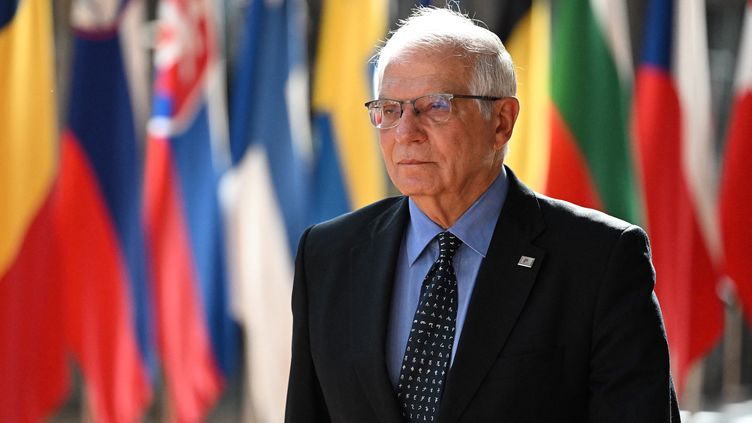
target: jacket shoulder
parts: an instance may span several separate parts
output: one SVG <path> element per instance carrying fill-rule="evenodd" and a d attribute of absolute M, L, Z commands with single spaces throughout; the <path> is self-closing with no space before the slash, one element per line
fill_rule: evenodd
<path fill-rule="evenodd" d="M 625 232 L 635 232 L 646 238 L 644 230 L 638 226 L 600 211 L 584 207 L 562 200 L 552 198 L 536 193 L 536 197 L 548 229 L 567 239 L 591 239 L 595 240 L 607 238 L 617 238 Z"/>
<path fill-rule="evenodd" d="M 333 247 L 340 245 L 352 245 L 367 234 L 370 234 L 387 223 L 391 219 L 398 218 L 403 207 L 406 211 L 406 196 L 396 196 L 381 200 L 359 209 L 313 225 L 307 231 L 306 243 L 317 245 L 321 242 L 329 244 Z"/>

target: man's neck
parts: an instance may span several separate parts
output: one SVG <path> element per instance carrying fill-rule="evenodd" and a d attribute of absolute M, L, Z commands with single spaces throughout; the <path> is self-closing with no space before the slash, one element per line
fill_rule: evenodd
<path fill-rule="evenodd" d="M 435 223 L 445 229 L 452 227 L 457 221 L 488 189 L 494 181 L 499 176 L 498 172 L 482 182 L 468 186 L 456 193 L 452 194 L 433 196 L 412 196 L 410 197 L 425 215 Z"/>

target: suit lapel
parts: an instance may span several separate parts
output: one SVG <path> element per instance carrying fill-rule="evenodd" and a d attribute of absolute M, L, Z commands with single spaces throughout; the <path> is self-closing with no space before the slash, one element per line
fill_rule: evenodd
<path fill-rule="evenodd" d="M 397 256 L 399 252 L 408 214 L 406 199 L 402 199 L 384 213 L 376 222 L 371 233 L 363 242 L 352 249 L 351 256 L 351 333 L 355 370 L 361 382 L 363 389 L 380 421 L 385 422 L 401 422 L 401 416 L 395 393 L 388 377 L 385 358 L 385 342 Z"/>
<path fill-rule="evenodd" d="M 481 265 L 453 365 L 447 377 L 446 386 L 439 417 L 439 422 L 453 422 L 458 420 L 497 358 L 514 326 L 532 288 L 544 258 L 545 251 L 533 245 L 532 241 L 543 229 L 542 217 L 534 194 L 517 180 L 513 173 L 507 169 L 509 177 L 509 190 L 486 257 Z M 535 259 L 530 268 L 518 264 L 522 256 L 530 257 Z"/>

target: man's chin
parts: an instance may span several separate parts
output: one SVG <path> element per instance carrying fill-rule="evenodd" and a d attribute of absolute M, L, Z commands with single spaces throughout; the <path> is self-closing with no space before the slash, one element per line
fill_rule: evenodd
<path fill-rule="evenodd" d="M 434 190 L 426 184 L 404 184 L 400 185 L 396 185 L 397 188 L 403 195 L 411 197 L 422 198 L 430 196 L 434 193 Z"/>

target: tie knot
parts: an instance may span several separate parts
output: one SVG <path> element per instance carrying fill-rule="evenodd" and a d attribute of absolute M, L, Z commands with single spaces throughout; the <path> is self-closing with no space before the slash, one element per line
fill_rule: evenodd
<path fill-rule="evenodd" d="M 455 235 L 447 231 L 445 231 L 438 234 L 439 252 L 439 258 L 445 258 L 451 260 L 459 247 L 462 243 Z"/>

